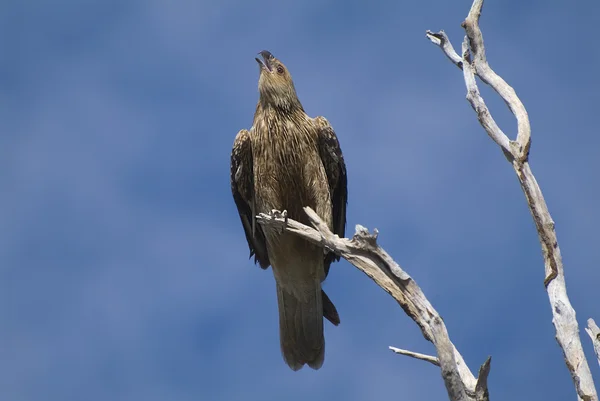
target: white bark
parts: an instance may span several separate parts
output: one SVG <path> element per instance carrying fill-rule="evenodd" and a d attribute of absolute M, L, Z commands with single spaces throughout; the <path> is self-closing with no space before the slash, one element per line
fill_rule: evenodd
<path fill-rule="evenodd" d="M 545 277 L 544 281 L 550 301 L 557 341 L 563 351 L 564 358 L 573 380 L 579 399 L 587 401 L 599 401 L 590 370 L 582 348 L 575 311 L 571 305 L 567 294 L 562 260 L 553 221 L 539 186 L 530 168 L 528 160 L 531 137 L 529 119 L 525 108 L 512 87 L 493 71 L 486 60 L 485 49 L 479 23 L 483 0 L 475 0 L 466 19 L 462 24 L 466 32 L 462 48 L 462 57 L 455 52 L 446 35 L 443 31 L 436 33 L 427 30 L 427 37 L 435 44 L 439 46 L 450 60 L 462 70 L 467 90 L 467 99 L 475 111 L 480 122 L 490 137 L 498 144 L 513 167 L 523 190 L 539 235 L 545 266 Z M 495 90 L 503 99 L 517 120 L 518 129 L 515 141 L 511 141 L 498 126 L 492 117 L 478 90 L 475 75 Z"/>
<path fill-rule="evenodd" d="M 455 401 L 475 400 L 480 401 L 487 400 L 487 377 L 489 373 L 490 359 L 486 361 L 480 370 L 479 379 L 476 379 L 467 366 L 462 356 L 451 342 L 443 320 L 427 299 L 418 285 L 377 243 L 377 229 L 372 236 L 367 229 L 359 225 L 356 226 L 356 232 L 352 239 L 340 238 L 331 232 L 327 226 L 310 207 L 305 209 L 314 229 L 288 218 L 284 213 L 274 211 L 270 214 L 261 214 L 256 218 L 260 224 L 273 226 L 293 233 L 333 251 L 361 270 L 394 298 L 408 315 L 417 323 L 426 339 L 434 344 L 438 353 L 437 362 L 441 368 L 442 374 L 450 400 Z M 413 358 L 420 354 L 412 353 Z M 431 363 L 435 357 L 429 357 Z"/>
<path fill-rule="evenodd" d="M 600 365 L 600 328 L 596 324 L 594 320 L 590 318 L 588 321 L 588 327 L 585 329 L 592 341 L 594 348 L 595 353 Z"/>
<path fill-rule="evenodd" d="M 432 363 L 434 365 L 439 367 L 440 365 L 439 359 L 436 357 L 424 354 L 414 352 L 402 349 L 396 347 L 390 346 L 389 349 L 396 353 L 425 361 Z"/>

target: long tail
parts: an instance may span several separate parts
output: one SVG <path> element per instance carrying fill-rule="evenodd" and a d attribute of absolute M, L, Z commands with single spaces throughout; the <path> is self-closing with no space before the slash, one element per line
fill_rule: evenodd
<path fill-rule="evenodd" d="M 319 369 L 322 365 L 324 360 L 325 344 L 323 330 L 323 302 L 320 281 L 316 279 L 303 285 L 304 300 L 300 300 L 277 283 L 277 294 L 279 310 L 280 340 L 283 357 L 290 368 L 295 371 L 307 364 L 314 369 Z"/>

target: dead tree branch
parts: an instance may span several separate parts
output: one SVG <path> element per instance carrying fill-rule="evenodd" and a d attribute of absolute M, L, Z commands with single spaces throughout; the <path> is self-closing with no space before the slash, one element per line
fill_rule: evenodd
<path fill-rule="evenodd" d="M 579 399 L 587 401 L 599 401 L 590 370 L 582 348 L 576 315 L 567 295 L 562 259 L 552 219 L 540 188 L 530 168 L 528 160 L 531 138 L 531 132 L 527 111 L 512 87 L 493 71 L 487 62 L 482 33 L 479 26 L 479 20 L 484 0 L 475 0 L 467 17 L 462 24 L 466 34 L 462 47 L 462 56 L 457 55 L 444 32 L 434 33 L 428 30 L 426 35 L 434 44 L 438 45 L 449 59 L 462 70 L 467 90 L 467 99 L 476 113 L 478 119 L 490 137 L 498 144 L 516 172 L 538 232 L 545 265 L 545 283 L 551 306 L 557 341 L 563 351 L 566 364 L 571 374 Z M 496 123 L 479 93 L 475 77 L 476 75 L 493 89 L 505 102 L 517 120 L 517 128 L 516 141 L 509 140 Z"/>
<path fill-rule="evenodd" d="M 587 323 L 588 323 L 588 327 L 585 329 L 592 341 L 594 348 L 595 353 L 600 365 L 600 328 L 596 324 L 594 320 L 590 318 Z"/>
<path fill-rule="evenodd" d="M 455 401 L 465 401 L 470 400 L 487 401 L 487 376 L 489 372 L 490 362 L 489 358 L 480 369 L 480 379 L 476 379 L 467 366 L 463 358 L 450 340 L 445 324 L 440 316 L 430 303 L 418 285 L 391 257 L 388 253 L 377 244 L 377 230 L 372 234 L 364 227 L 357 225 L 353 239 L 341 238 L 331 232 L 327 226 L 311 208 L 306 206 L 305 210 L 314 229 L 286 217 L 282 212 L 274 211 L 270 214 L 261 214 L 256 218 L 260 224 L 285 229 L 311 242 L 322 246 L 340 255 L 372 279 L 395 299 L 406 313 L 417 323 L 426 339 L 434 344 L 438 353 L 437 362 L 441 368 L 442 374 L 450 400 Z M 424 358 L 423 359 L 433 363 L 434 357 Z M 411 353 L 414 358 L 421 354 Z"/>
<path fill-rule="evenodd" d="M 407 356 L 429 362 L 434 365 L 439 367 L 440 366 L 439 359 L 436 357 L 424 354 L 414 352 L 390 346 L 389 349 L 398 354 L 404 355 Z"/>

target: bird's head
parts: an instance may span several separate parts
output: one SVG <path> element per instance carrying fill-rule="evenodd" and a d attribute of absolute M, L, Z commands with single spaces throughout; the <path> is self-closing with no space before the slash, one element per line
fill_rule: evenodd
<path fill-rule="evenodd" d="M 258 87 L 261 101 L 272 106 L 285 109 L 291 109 L 300 105 L 290 73 L 283 63 L 277 59 L 268 50 L 262 50 L 259 54 L 262 58 L 255 58 L 259 65 L 260 73 Z"/>

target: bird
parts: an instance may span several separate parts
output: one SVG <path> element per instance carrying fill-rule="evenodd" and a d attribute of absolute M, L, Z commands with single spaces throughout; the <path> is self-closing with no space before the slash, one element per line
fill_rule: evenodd
<path fill-rule="evenodd" d="M 303 208 L 307 206 L 313 209 L 332 231 L 340 237 L 345 235 L 347 199 L 348 195 L 346 166 L 336 133 L 326 118 L 319 116 L 312 118 L 307 115 L 299 99 L 289 69 L 268 50 L 262 50 L 255 59 L 259 66 L 258 92 L 259 96 L 251 128 L 239 130 L 234 140 L 230 161 L 230 180 L 232 193 L 254 263 L 265 269 L 271 266 L 275 278 L 279 316 L 279 332 L 281 353 L 286 364 L 295 372 L 305 365 L 317 370 L 322 367 L 325 355 L 324 318 L 336 326 L 340 323 L 338 311 L 322 288 L 322 283 L 328 275 L 331 263 L 340 259 L 335 253 L 286 231 L 257 224 L 256 217 L 259 213 L 287 212 L 287 217 L 309 226 L 309 220 Z"/>

